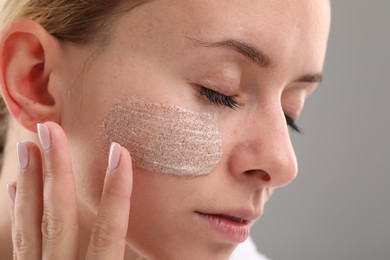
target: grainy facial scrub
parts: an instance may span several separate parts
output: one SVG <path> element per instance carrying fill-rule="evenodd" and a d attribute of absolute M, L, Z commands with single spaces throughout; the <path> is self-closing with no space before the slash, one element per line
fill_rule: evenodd
<path fill-rule="evenodd" d="M 158 173 L 176 176 L 199 176 L 208 174 L 214 169 L 221 158 L 222 154 L 222 143 L 217 124 L 217 116 L 213 113 L 204 113 L 194 112 L 178 106 L 149 103 L 134 97 L 121 100 L 113 105 L 112 109 L 108 113 L 103 123 L 103 138 L 109 143 L 113 141 L 117 142 L 128 149 L 131 155 L 134 166 Z"/>

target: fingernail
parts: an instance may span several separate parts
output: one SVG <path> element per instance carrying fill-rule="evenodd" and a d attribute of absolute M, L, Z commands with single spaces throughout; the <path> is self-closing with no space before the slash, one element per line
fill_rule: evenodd
<path fill-rule="evenodd" d="M 46 150 L 50 149 L 51 145 L 52 145 L 51 140 L 49 129 L 44 125 L 42 124 L 38 124 L 37 126 L 38 134 L 42 149 L 46 151 Z"/>
<path fill-rule="evenodd" d="M 108 166 L 109 170 L 113 170 L 117 168 L 119 163 L 120 155 L 121 146 L 117 143 L 113 142 L 110 147 L 109 158 L 109 162 Z"/>
<path fill-rule="evenodd" d="M 25 169 L 28 165 L 29 161 L 29 152 L 26 145 L 22 143 L 17 143 L 17 158 L 19 169 L 21 170 Z"/>
<path fill-rule="evenodd" d="M 12 204 L 15 204 L 16 190 L 15 186 L 10 184 L 7 184 L 7 188 Z"/>

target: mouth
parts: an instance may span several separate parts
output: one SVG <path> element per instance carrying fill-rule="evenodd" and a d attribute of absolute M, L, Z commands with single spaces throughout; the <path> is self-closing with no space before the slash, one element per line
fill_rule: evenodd
<path fill-rule="evenodd" d="M 219 218 L 229 221 L 235 224 L 239 224 L 246 225 L 250 222 L 248 221 L 250 220 L 242 218 L 229 215 L 221 214 L 210 214 L 199 212 L 195 212 L 206 217 L 208 216 L 212 217 Z"/>
<path fill-rule="evenodd" d="M 210 229 L 220 237 L 231 242 L 236 243 L 240 243 L 244 241 L 248 238 L 250 230 L 250 219 L 235 215 L 227 214 L 214 214 L 197 211 L 195 211 L 196 214 L 202 222 L 206 224 L 209 229 Z"/>

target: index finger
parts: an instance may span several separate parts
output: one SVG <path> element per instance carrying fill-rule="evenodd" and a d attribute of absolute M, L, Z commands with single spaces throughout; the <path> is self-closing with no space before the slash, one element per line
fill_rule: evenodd
<path fill-rule="evenodd" d="M 106 175 L 103 192 L 96 221 L 92 229 L 87 255 L 86 259 L 96 260 L 101 259 L 123 259 L 125 248 L 125 241 L 127 233 L 130 208 L 130 200 L 132 189 L 132 168 L 130 155 L 126 149 L 122 148 L 119 144 L 113 143 L 110 149 L 109 164 Z"/>

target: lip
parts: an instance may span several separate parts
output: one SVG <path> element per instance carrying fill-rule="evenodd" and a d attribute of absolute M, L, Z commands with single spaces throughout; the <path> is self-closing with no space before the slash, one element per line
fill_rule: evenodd
<path fill-rule="evenodd" d="M 251 224 L 261 215 L 247 211 L 243 211 L 215 212 L 211 212 L 195 211 L 196 214 L 202 222 L 209 226 L 213 230 L 224 238 L 234 243 L 240 243 L 244 241 L 248 238 Z"/>

